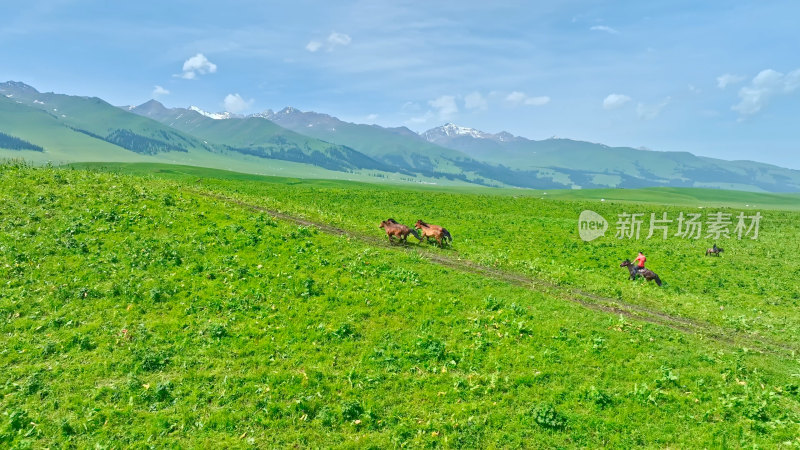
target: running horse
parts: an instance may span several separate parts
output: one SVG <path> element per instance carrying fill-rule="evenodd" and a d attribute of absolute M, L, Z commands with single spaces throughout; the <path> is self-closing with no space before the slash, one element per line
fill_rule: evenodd
<path fill-rule="evenodd" d="M 420 230 L 423 237 L 429 241 L 432 236 L 438 243 L 441 248 L 444 243 L 448 243 L 452 242 L 452 237 L 448 230 L 440 226 L 427 223 L 419 219 L 415 224 L 415 228 Z"/>
<path fill-rule="evenodd" d="M 627 259 L 621 263 L 620 262 L 620 267 L 627 267 L 629 271 L 630 276 L 630 280 L 634 280 L 640 276 L 644 277 L 648 281 L 654 280 L 659 287 L 663 284 L 657 274 L 650 270 L 645 268 L 640 269 L 633 264 L 630 260 Z"/>
<path fill-rule="evenodd" d="M 398 223 L 394 219 L 390 218 L 380 223 L 379 228 L 383 228 L 385 230 L 390 243 L 393 243 L 393 237 L 397 237 L 400 242 L 406 243 L 408 235 L 411 234 L 422 242 L 422 238 L 416 230 L 405 225 Z"/>
<path fill-rule="evenodd" d="M 720 253 L 724 252 L 724 249 L 716 246 L 716 244 L 714 244 L 712 248 L 708 248 L 706 251 L 705 255 L 707 256 L 712 255 L 716 256 L 720 256 Z"/>

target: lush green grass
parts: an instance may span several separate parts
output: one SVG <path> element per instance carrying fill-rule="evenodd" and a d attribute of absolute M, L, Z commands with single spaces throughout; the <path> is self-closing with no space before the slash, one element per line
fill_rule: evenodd
<path fill-rule="evenodd" d="M 631 202 L 678 206 L 718 206 L 734 208 L 746 208 L 751 210 L 766 209 L 800 210 L 800 194 L 778 194 L 716 189 L 690 188 L 665 188 L 621 189 L 608 189 L 566 190 L 546 191 L 550 198 L 568 200 L 594 200 Z"/>
<path fill-rule="evenodd" d="M 636 189 L 583 189 L 561 190 L 537 190 L 514 188 L 491 188 L 472 185 L 441 185 L 433 182 L 399 183 L 390 179 L 382 179 L 382 183 L 363 183 L 363 179 L 347 180 L 326 178 L 316 179 L 312 177 L 293 177 L 267 176 L 202 167 L 153 163 L 111 163 L 86 162 L 69 164 L 73 168 L 107 171 L 188 181 L 193 177 L 202 179 L 207 178 L 253 182 L 261 184 L 296 185 L 354 190 L 396 191 L 403 188 L 411 195 L 428 192 L 463 194 L 479 194 L 493 196 L 533 197 L 545 200 L 596 201 L 619 203 L 644 203 L 674 206 L 715 206 L 744 209 L 800 210 L 800 193 L 786 194 L 762 193 L 716 189 L 659 187 Z"/>
<path fill-rule="evenodd" d="M 758 338 L 763 337 L 782 342 L 800 330 L 800 318 L 793 312 L 800 298 L 799 272 L 792 260 L 800 251 L 800 243 L 790 237 L 800 232 L 800 218 L 797 212 L 748 208 L 728 209 L 704 203 L 682 206 L 656 205 L 648 203 L 552 200 L 543 195 L 490 195 L 492 190 L 477 190 L 483 194 L 462 194 L 455 190 L 444 192 L 428 189 L 407 190 L 395 187 L 321 181 L 261 178 L 186 168 L 172 168 L 137 165 L 122 168 L 185 181 L 253 203 L 327 223 L 366 235 L 379 236 L 376 224 L 389 216 L 412 225 L 417 218 L 446 226 L 456 237 L 456 245 L 449 251 L 453 256 L 563 286 L 587 290 L 611 300 L 615 299 L 724 327 Z M 650 213 L 660 216 L 665 211 L 674 221 L 681 212 L 717 212 L 763 214 L 758 240 L 730 238 L 693 240 L 675 237 L 647 239 Z M 663 289 L 648 289 L 627 281 L 619 262 L 643 249 L 649 258 L 649 265 L 666 283 Z M 587 243 L 580 240 L 577 230 L 577 218 L 584 209 L 596 210 L 611 222 L 606 237 Z M 640 240 L 615 239 L 615 223 L 619 213 L 645 213 Z M 679 199 L 682 203 L 710 198 L 716 191 L 691 189 Z M 758 198 L 777 207 L 789 196 L 749 193 L 748 198 Z M 715 243 L 727 250 L 720 258 L 704 257 L 705 250 Z M 655 198 L 658 190 L 645 190 L 633 196 Z M 725 203 L 727 194 L 722 191 L 718 201 Z M 677 231 L 677 224 L 672 224 L 671 235 Z M 216 176 L 223 178 L 203 178 L 201 174 Z"/>
<path fill-rule="evenodd" d="M 369 235 L 378 235 L 377 223 L 388 217 L 412 224 L 417 218 L 444 225 L 456 236 L 455 256 L 489 267 L 495 267 L 565 286 L 587 290 L 603 296 L 732 329 L 753 336 L 787 342 L 787 336 L 800 331 L 800 319 L 793 311 L 800 299 L 799 274 L 791 259 L 800 252 L 800 243 L 790 237 L 797 235 L 800 224 L 796 211 L 758 210 L 763 216 L 759 240 L 730 238 L 713 240 L 727 251 L 722 258 L 704 257 L 705 250 L 714 243 L 711 239 L 647 238 L 650 213 L 667 213 L 674 221 L 681 212 L 727 211 L 734 216 L 740 212 L 755 213 L 753 208 L 721 209 L 702 202 L 718 191 L 691 189 L 679 199 L 687 206 L 653 205 L 649 203 L 551 200 L 545 195 L 494 195 L 492 190 L 472 190 L 483 194 L 461 194 L 454 190 L 445 192 L 325 181 L 310 181 L 251 177 L 189 168 L 171 168 L 134 165 L 120 168 L 182 180 L 274 209 L 303 216 Z M 650 259 L 649 267 L 656 271 L 666 283 L 663 289 L 643 289 L 638 283 L 628 283 L 619 261 L 635 256 L 637 250 L 644 250 Z M 610 221 L 608 236 L 589 243 L 581 242 L 577 232 L 577 218 L 584 209 L 596 210 Z M 614 239 L 616 216 L 622 212 L 646 214 L 641 239 Z M 750 198 L 759 198 L 777 207 L 787 204 L 786 196 L 767 194 L 743 194 Z M 632 193 L 653 200 L 659 190 L 646 190 Z M 690 203 L 692 196 L 711 210 L 702 210 Z M 726 192 L 720 192 L 722 202 L 729 199 Z M 782 270 L 774 270 L 777 262 Z"/>
<path fill-rule="evenodd" d="M 461 194 L 457 190 L 407 189 L 340 182 L 261 178 L 188 168 L 171 168 L 134 165 L 121 168 L 187 181 L 264 206 L 372 235 L 377 235 L 376 224 L 389 216 L 411 224 L 418 218 L 444 225 L 457 237 L 457 256 L 485 266 L 496 267 L 555 283 L 587 290 L 605 296 L 722 326 L 754 335 L 784 341 L 787 335 L 800 332 L 800 318 L 792 312 L 800 299 L 799 272 L 791 262 L 800 251 L 800 243 L 790 237 L 800 232 L 800 216 L 795 212 L 744 207 L 730 209 L 712 206 L 732 201 L 728 192 L 697 189 L 666 192 L 685 206 L 657 205 L 652 203 L 660 191 L 651 189 L 634 192 L 624 202 L 577 200 L 552 200 L 543 195 L 493 195 L 493 190 L 470 190 L 482 194 Z M 650 212 L 660 216 L 665 211 L 674 221 L 680 213 L 715 212 L 763 214 L 758 240 L 730 238 L 693 240 L 674 237 L 647 239 Z M 625 272 L 617 265 L 625 258 L 633 258 L 638 250 L 644 250 L 650 259 L 649 265 L 665 282 L 665 289 L 643 291 L 638 284 L 625 282 Z M 577 218 L 584 209 L 596 210 L 610 221 L 607 237 L 588 243 L 581 242 L 577 232 Z M 617 215 L 624 212 L 645 214 L 640 240 L 614 239 Z M 787 205 L 792 196 L 769 194 L 741 193 L 743 197 L 778 207 Z M 704 253 L 714 242 L 727 250 L 721 258 L 704 257 Z M 651 203 L 631 203 L 629 198 L 645 198 Z M 673 224 L 671 234 L 677 232 L 677 225 Z M 776 262 L 783 268 L 775 271 Z M 200 178 L 204 174 L 215 178 Z"/>
<path fill-rule="evenodd" d="M 560 289 L 551 293 L 429 263 L 426 249 L 406 251 L 279 221 L 207 194 L 218 193 L 311 218 L 324 219 L 368 236 L 379 234 L 375 219 L 390 215 L 407 222 L 419 215 L 445 224 L 455 235 L 454 248 L 440 253 L 597 292 L 718 324 L 733 333 L 758 333 L 791 345 L 796 332 L 796 243 L 785 242 L 797 233 L 797 213 L 765 212 L 762 240 L 740 243 L 719 259 L 697 257 L 694 247 L 677 240 L 652 245 L 653 269 L 662 274 L 666 288 L 626 281 L 617 259 L 630 253 L 630 245 L 601 240 L 586 245 L 575 239 L 572 221 L 587 203 L 518 197 L 412 191 L 388 187 L 202 178 L 184 168 L 159 168 L 170 180 L 108 173 L 0 165 L 0 281 L 0 326 L 5 344 L 0 352 L 0 446 L 9 447 L 133 447 L 364 446 L 541 447 L 721 447 L 797 445 L 799 410 L 796 356 L 785 351 L 758 353 L 730 343 L 588 309 L 563 300 Z M 783 263 L 781 274 L 755 265 L 781 242 L 771 255 Z M 666 267 L 690 261 L 689 269 Z"/>

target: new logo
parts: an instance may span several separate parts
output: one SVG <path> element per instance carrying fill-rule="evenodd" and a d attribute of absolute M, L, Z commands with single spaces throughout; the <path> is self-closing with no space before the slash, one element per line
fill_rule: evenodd
<path fill-rule="evenodd" d="M 582 240 L 587 241 L 591 241 L 604 235 L 608 227 L 608 223 L 602 216 L 595 212 L 590 210 L 583 210 L 579 217 L 579 234 Z"/>

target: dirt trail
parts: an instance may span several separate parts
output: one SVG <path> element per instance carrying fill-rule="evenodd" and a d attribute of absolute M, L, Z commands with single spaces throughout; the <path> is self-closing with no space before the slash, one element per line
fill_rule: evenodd
<path fill-rule="evenodd" d="M 555 284 L 551 282 L 512 272 L 486 266 L 448 254 L 423 248 L 413 248 L 423 257 L 433 263 L 460 271 L 467 272 L 506 282 L 578 304 L 586 308 L 667 327 L 685 333 L 694 334 L 716 341 L 739 347 L 745 347 L 750 350 L 768 353 L 794 353 L 800 350 L 788 344 L 753 334 L 748 334 L 728 329 L 709 323 L 674 315 L 648 307 L 590 293 L 577 288 Z M 327 224 L 313 221 L 246 202 L 219 194 L 194 190 L 196 194 L 239 206 L 243 208 L 268 214 L 274 218 L 304 226 L 312 226 L 326 233 L 345 236 L 379 247 L 390 247 L 385 237 L 378 233 L 371 235 L 350 231 Z M 390 248 L 408 251 L 413 251 L 407 247 L 394 246 Z"/>

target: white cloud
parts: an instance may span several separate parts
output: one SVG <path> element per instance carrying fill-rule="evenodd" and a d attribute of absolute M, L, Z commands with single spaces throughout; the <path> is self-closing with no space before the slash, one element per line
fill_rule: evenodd
<path fill-rule="evenodd" d="M 593 26 L 589 29 L 592 31 L 599 31 L 608 33 L 613 34 L 620 34 L 618 33 L 620 32 L 613 28 L 606 26 L 601 25 L 597 26 Z"/>
<path fill-rule="evenodd" d="M 754 78 L 750 84 L 740 89 L 738 94 L 740 101 L 731 108 L 743 115 L 752 115 L 762 110 L 773 97 L 781 95 L 787 95 L 792 93 L 800 87 L 800 68 L 786 74 L 771 69 L 767 69 L 762 71 Z"/>
<path fill-rule="evenodd" d="M 183 73 L 179 76 L 185 79 L 195 79 L 199 73 L 200 74 L 215 73 L 217 69 L 216 64 L 210 62 L 202 53 L 198 53 L 198 54 L 186 60 L 183 65 Z"/>
<path fill-rule="evenodd" d="M 165 95 L 169 95 L 170 94 L 169 90 L 166 89 L 161 86 L 157 85 L 156 84 L 152 93 L 152 97 L 154 98 Z"/>
<path fill-rule="evenodd" d="M 545 105 L 549 103 L 551 99 L 547 96 L 538 96 L 536 97 L 529 97 L 525 99 L 524 103 L 527 105 L 537 106 L 541 106 Z"/>
<path fill-rule="evenodd" d="M 519 105 L 521 104 L 535 106 L 541 106 L 546 104 L 550 102 L 550 97 L 546 96 L 529 97 L 525 93 L 518 91 L 514 91 L 507 95 L 505 99 L 508 102 L 514 105 Z"/>
<path fill-rule="evenodd" d="M 643 103 L 638 103 L 637 108 L 637 114 L 640 119 L 649 120 L 656 118 L 661 112 L 671 101 L 671 97 L 667 97 L 661 102 L 657 104 L 653 105 L 647 105 Z"/>
<path fill-rule="evenodd" d="M 380 115 L 372 113 L 374 114 L 370 114 L 365 118 L 367 123 L 375 123 L 375 121 L 380 117 L 378 116 Z"/>
<path fill-rule="evenodd" d="M 346 34 L 333 31 L 324 42 L 313 40 L 309 41 L 305 48 L 308 51 L 314 53 L 323 48 L 324 47 L 329 52 L 340 46 L 348 46 L 352 41 L 351 37 Z"/>
<path fill-rule="evenodd" d="M 717 86 L 721 89 L 725 89 L 727 86 L 739 83 L 745 80 L 744 76 L 729 74 L 725 74 L 717 77 Z"/>
<path fill-rule="evenodd" d="M 317 51 L 322 47 L 322 43 L 312 40 L 307 44 L 305 48 L 310 52 L 312 52 L 312 53 Z"/>
<path fill-rule="evenodd" d="M 691 93 L 695 94 L 699 94 L 702 93 L 702 90 L 691 84 L 688 85 L 688 89 Z"/>
<path fill-rule="evenodd" d="M 603 108 L 608 110 L 620 108 L 627 103 L 632 100 L 629 96 L 621 94 L 610 94 L 604 99 L 603 104 Z"/>
<path fill-rule="evenodd" d="M 328 37 L 328 42 L 332 48 L 338 45 L 346 46 L 351 43 L 351 37 L 346 34 L 336 32 L 332 32 Z"/>
<path fill-rule="evenodd" d="M 459 112 L 454 96 L 443 95 L 434 100 L 429 101 L 428 104 L 435 109 L 437 115 L 440 120 L 447 120 Z"/>
<path fill-rule="evenodd" d="M 506 97 L 506 101 L 516 104 L 522 103 L 525 100 L 526 96 L 523 92 L 517 91 L 515 91 L 511 93 Z"/>
<path fill-rule="evenodd" d="M 250 108 L 253 104 L 255 100 L 245 100 L 237 93 L 233 94 L 229 94 L 225 97 L 224 102 L 224 106 L 226 111 L 233 113 L 239 113 L 244 111 Z"/>
<path fill-rule="evenodd" d="M 469 94 L 464 97 L 464 105 L 466 109 L 471 110 L 484 110 L 488 109 L 488 103 L 485 97 L 480 93 L 480 92 L 476 91 Z"/>

